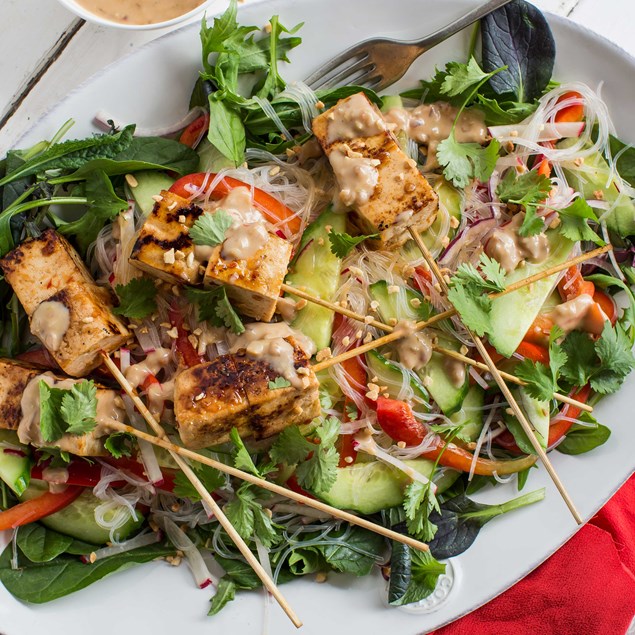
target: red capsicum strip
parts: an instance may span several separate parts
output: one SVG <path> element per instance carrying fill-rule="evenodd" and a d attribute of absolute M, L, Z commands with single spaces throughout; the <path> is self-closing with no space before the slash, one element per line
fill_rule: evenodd
<path fill-rule="evenodd" d="M 301 230 L 302 222 L 295 212 L 271 195 L 257 188 L 253 188 L 253 204 L 271 224 L 276 224 L 283 222 L 289 234 L 295 234 Z M 213 173 L 195 173 L 180 178 L 170 187 L 170 191 L 184 198 L 191 198 L 193 190 L 200 190 L 207 183 L 212 183 L 217 175 Z M 238 187 L 251 187 L 242 181 L 226 176 L 210 191 L 210 187 L 204 191 L 204 195 L 209 195 L 215 199 L 224 198 L 229 192 Z"/>
<path fill-rule="evenodd" d="M 47 492 L 36 498 L 21 503 L 7 510 L 0 513 L 0 531 L 18 527 L 34 522 L 52 514 L 64 508 L 74 501 L 84 491 L 83 487 L 70 485 L 64 491 L 57 493 Z"/>
<path fill-rule="evenodd" d="M 200 140 L 204 133 L 209 127 L 210 117 L 207 113 L 197 118 L 184 129 L 180 136 L 179 141 L 183 144 L 193 148 Z"/>
<path fill-rule="evenodd" d="M 203 362 L 204 358 L 199 356 L 188 338 L 188 333 L 184 328 L 184 319 L 180 309 L 176 306 L 172 306 L 168 312 L 170 323 L 177 329 L 176 348 L 183 364 L 187 367 L 195 366 Z"/>

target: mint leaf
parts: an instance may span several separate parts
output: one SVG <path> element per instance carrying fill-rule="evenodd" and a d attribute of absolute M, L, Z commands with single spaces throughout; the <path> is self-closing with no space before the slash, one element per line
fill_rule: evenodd
<path fill-rule="evenodd" d="M 268 389 L 272 390 L 284 388 L 291 386 L 291 383 L 283 377 L 279 376 L 273 381 L 268 381 Z"/>
<path fill-rule="evenodd" d="M 148 278 L 141 277 L 139 278 L 133 278 L 127 285 L 116 285 L 115 291 L 119 299 L 119 306 L 112 309 L 114 313 L 123 316 L 134 319 L 142 319 L 157 311 L 156 299 L 157 289 L 153 281 Z"/>
<path fill-rule="evenodd" d="M 588 221 L 591 220 L 597 222 L 597 216 L 589 204 L 582 198 L 578 197 L 568 207 L 558 211 L 559 217 L 561 222 L 557 229 L 564 236 L 570 240 L 575 241 L 591 241 L 599 245 L 604 245 L 604 242 L 593 229 L 589 226 Z"/>
<path fill-rule="evenodd" d="M 233 219 L 227 212 L 222 209 L 218 209 L 213 213 L 202 213 L 189 230 L 189 234 L 194 244 L 201 246 L 215 246 L 222 243 L 225 239 L 226 233 L 233 223 Z"/>
<path fill-rule="evenodd" d="M 331 246 L 330 248 L 332 253 L 339 258 L 344 258 L 359 244 L 368 239 L 379 237 L 379 234 L 363 235 L 353 237 L 347 233 L 340 233 L 331 231 L 328 235 Z"/>
<path fill-rule="evenodd" d="M 453 131 L 449 137 L 441 142 L 437 148 L 437 160 L 444 169 L 444 176 L 457 187 L 462 189 L 468 186 L 474 178 L 484 182 L 490 178 L 498 159 L 500 144 L 497 139 L 492 139 L 487 146 L 482 146 L 477 143 L 458 143 Z"/>
<path fill-rule="evenodd" d="M 97 408 L 96 386 L 92 380 L 75 383 L 69 391 L 66 391 L 62 398 L 62 402 L 60 408 L 60 413 L 67 425 L 66 433 L 78 435 L 92 431 L 97 424 L 96 418 Z"/>

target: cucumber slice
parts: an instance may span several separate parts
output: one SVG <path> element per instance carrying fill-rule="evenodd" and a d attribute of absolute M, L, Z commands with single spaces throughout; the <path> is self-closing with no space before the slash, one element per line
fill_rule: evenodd
<path fill-rule="evenodd" d="M 346 230 L 346 216 L 327 209 L 305 230 L 298 253 L 290 268 L 290 272 L 285 279 L 287 283 L 302 288 L 308 293 L 330 301 L 335 295 L 339 284 L 341 269 L 341 260 L 331 252 L 328 234 L 326 227 L 330 226 L 333 231 L 340 233 Z M 298 329 L 306 336 L 313 340 L 318 350 L 328 347 L 331 339 L 334 314 L 332 310 L 310 303 L 300 310 L 292 323 L 293 327 Z"/>
<path fill-rule="evenodd" d="M 28 447 L 20 443 L 16 433 L 8 430 L 0 430 L 0 479 L 5 482 L 14 493 L 19 496 L 25 491 L 29 484 L 31 467 L 30 452 Z M 2 445 L 2 441 L 17 447 L 24 453 L 23 457 L 16 454 L 4 452 Z"/>
<path fill-rule="evenodd" d="M 163 190 L 169 189 L 175 180 L 164 172 L 148 170 L 134 173 L 134 177 L 137 181 L 137 186 L 130 188 L 133 197 L 137 205 L 145 215 L 149 214 L 153 209 L 155 202 L 152 197 L 157 195 Z"/>
<path fill-rule="evenodd" d="M 483 409 L 485 393 L 483 389 L 477 385 L 470 387 L 464 399 L 460 409 L 449 418 L 454 425 L 460 425 L 461 429 L 457 436 L 461 439 L 468 442 L 477 440 L 483 428 Z"/>
<path fill-rule="evenodd" d="M 465 372 L 465 380 L 462 385 L 458 386 L 451 381 L 445 366 L 447 358 L 439 353 L 433 352 L 429 363 L 416 373 L 421 377 L 422 381 L 441 410 L 447 416 L 453 415 L 460 409 L 469 389 L 469 374 Z M 438 339 L 439 345 L 450 350 L 459 351 L 461 345 L 459 341 L 439 334 Z"/>
<path fill-rule="evenodd" d="M 100 527 L 95 520 L 95 509 L 103 502 L 93 495 L 92 490 L 86 489 L 78 498 L 65 508 L 40 520 L 43 525 L 61 533 L 68 535 L 83 541 L 95 544 L 104 544 L 110 540 L 109 530 Z M 130 518 L 117 532 L 118 540 L 123 541 L 138 529 L 144 521 L 143 515 L 137 511 L 137 520 Z M 48 490 L 48 485 L 42 481 L 33 481 L 27 490 L 19 497 L 21 501 L 29 500 L 39 496 Z M 113 518 L 119 509 L 115 507 L 105 518 Z"/>
<path fill-rule="evenodd" d="M 399 320 L 404 319 L 415 321 L 428 319 L 433 311 L 431 305 L 425 300 L 421 294 L 409 288 L 401 287 L 397 293 L 388 293 L 388 283 L 384 281 L 379 281 L 369 286 L 370 296 L 379 303 L 378 309 L 382 318 L 387 321 L 393 318 Z M 448 416 L 456 412 L 460 407 L 469 387 L 468 374 L 462 386 L 456 386 L 450 381 L 444 365 L 446 358 L 438 353 L 433 353 L 430 361 L 426 367 L 416 372 L 429 392 L 444 414 Z M 439 333 L 439 343 L 442 347 L 458 351 L 461 345 L 458 341 Z M 421 302 L 418 308 L 414 308 L 411 301 L 415 298 Z"/>
<path fill-rule="evenodd" d="M 501 297 L 493 300 L 490 317 L 493 328 L 489 338 L 490 343 L 504 356 L 509 357 L 514 353 L 549 296 L 555 283 L 558 273 Z M 549 231 L 550 255 L 545 261 L 539 264 L 528 263 L 516 269 L 507 276 L 507 285 L 557 265 L 562 264 L 568 260 L 574 243 L 554 231 Z"/>
<path fill-rule="evenodd" d="M 513 387 L 512 393 L 526 416 L 530 424 L 534 427 L 538 441 L 543 449 L 547 449 L 550 421 L 550 402 L 533 399 L 522 387 L 517 388 Z M 504 417 L 507 427 L 511 431 L 518 446 L 522 451 L 528 454 L 536 454 L 534 449 L 526 434 L 515 416 L 506 413 Z"/>
<path fill-rule="evenodd" d="M 628 195 L 620 191 L 613 180 L 608 184 L 611 171 L 606 161 L 600 153 L 595 153 L 585 158 L 583 166 L 576 166 L 572 161 L 562 163 L 564 173 L 571 187 L 582 193 L 584 198 L 589 199 L 596 198 L 595 192 L 602 191 L 603 199 L 610 204 L 609 210 L 603 217 L 608 229 L 616 232 L 619 236 L 624 237 L 635 234 L 635 205 Z M 558 143 L 558 147 L 568 147 L 575 143 L 576 139 L 567 139 Z"/>
<path fill-rule="evenodd" d="M 338 468 L 336 481 L 328 493 L 322 494 L 322 498 L 329 504 L 338 508 L 351 510 L 366 514 L 372 514 L 384 509 L 400 505 L 404 498 L 404 489 L 411 480 L 405 473 L 390 465 L 377 461 L 357 463 L 350 467 Z M 453 470 L 438 470 L 434 480 L 438 487 L 437 493 L 443 492 L 455 482 L 460 474 Z M 423 459 L 403 461 L 407 466 L 430 478 L 434 468 L 434 462 Z"/>
<path fill-rule="evenodd" d="M 432 307 L 424 298 L 422 294 L 410 288 L 402 287 L 395 293 L 389 293 L 388 290 L 389 285 L 387 281 L 381 280 L 374 283 L 369 286 L 369 291 L 372 298 L 379 303 L 378 311 L 382 319 L 386 322 L 392 319 L 400 320 L 421 321 L 429 318 L 432 312 Z M 413 302 L 420 305 L 417 307 L 413 306 Z"/>
<path fill-rule="evenodd" d="M 387 386 L 387 391 L 392 399 L 398 399 L 403 385 L 404 377 L 409 384 L 414 394 L 416 401 L 413 406 L 416 411 L 423 412 L 429 411 L 425 404 L 429 401 L 429 395 L 417 376 L 407 371 L 395 363 L 385 358 L 374 350 L 372 350 L 366 353 L 366 359 L 372 376 L 377 376 L 379 384 Z"/>

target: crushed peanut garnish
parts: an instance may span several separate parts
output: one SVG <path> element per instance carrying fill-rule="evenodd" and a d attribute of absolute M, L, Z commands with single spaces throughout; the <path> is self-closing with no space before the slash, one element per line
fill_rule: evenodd
<path fill-rule="evenodd" d="M 323 361 L 332 357 L 332 353 L 330 348 L 328 347 L 327 347 L 317 352 L 316 357 L 316 361 L 319 362 Z"/>
<path fill-rule="evenodd" d="M 130 174 L 125 174 L 125 179 L 128 185 L 132 188 L 134 188 L 138 186 L 138 182 L 134 175 Z"/>

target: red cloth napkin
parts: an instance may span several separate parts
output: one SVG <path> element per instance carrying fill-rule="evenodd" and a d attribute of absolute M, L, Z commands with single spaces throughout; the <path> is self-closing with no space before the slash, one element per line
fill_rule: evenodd
<path fill-rule="evenodd" d="M 542 565 L 513 587 L 481 608 L 459 620 L 435 631 L 432 635 L 624 635 L 635 615 L 635 473 L 597 515 L 568 542 Z"/>

